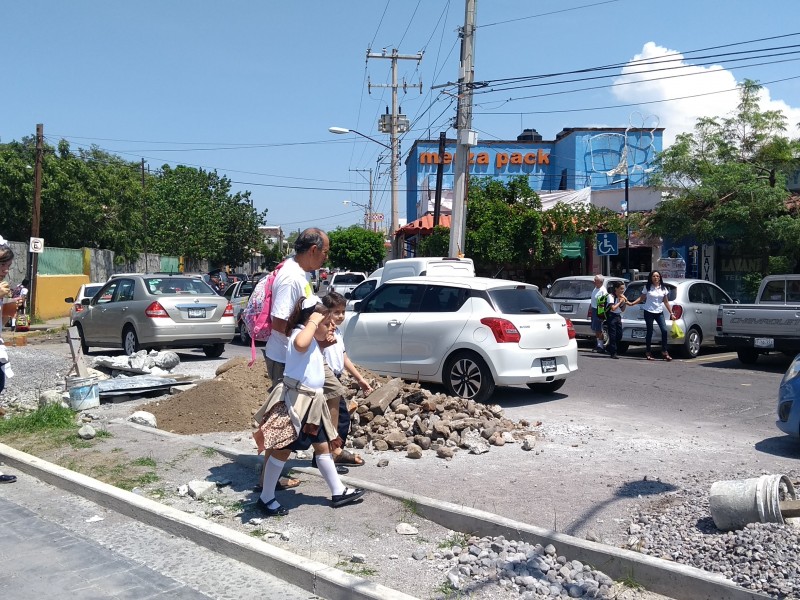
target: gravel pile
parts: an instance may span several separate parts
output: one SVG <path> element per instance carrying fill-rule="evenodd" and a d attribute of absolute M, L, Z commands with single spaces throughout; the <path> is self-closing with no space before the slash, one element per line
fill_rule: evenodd
<path fill-rule="evenodd" d="M 15 376 L 7 380 L 5 389 L 0 398 L 0 407 L 5 412 L 10 412 L 34 410 L 38 407 L 38 399 L 41 391 L 56 389 L 64 390 L 65 384 L 65 379 L 72 366 L 72 359 L 68 358 L 43 350 L 41 346 L 30 345 L 18 347 L 7 347 L 10 363 Z"/>
<path fill-rule="evenodd" d="M 779 598 L 800 598 L 800 529 L 792 524 L 753 523 L 738 531 L 722 532 L 716 528 L 710 514 L 708 488 L 690 483 L 664 500 L 649 505 L 633 516 L 627 530 L 629 549 L 717 573 L 745 588 Z M 732 476 L 719 476 L 719 480 L 742 480 L 758 477 L 764 473 L 738 473 Z M 786 474 L 795 483 L 798 479 L 798 473 Z"/>

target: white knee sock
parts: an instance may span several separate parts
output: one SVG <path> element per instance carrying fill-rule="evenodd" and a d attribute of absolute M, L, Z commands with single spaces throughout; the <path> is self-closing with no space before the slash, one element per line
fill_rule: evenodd
<path fill-rule="evenodd" d="M 262 490 L 260 498 L 263 502 L 267 503 L 275 497 L 275 489 L 286 461 L 280 461 L 271 455 L 266 464 Z M 268 508 L 276 508 L 275 503 Z"/>
<path fill-rule="evenodd" d="M 331 491 L 332 495 L 341 495 L 346 489 L 339 476 L 336 470 L 336 467 L 331 454 L 329 453 L 317 455 L 317 467 L 329 487 Z"/>

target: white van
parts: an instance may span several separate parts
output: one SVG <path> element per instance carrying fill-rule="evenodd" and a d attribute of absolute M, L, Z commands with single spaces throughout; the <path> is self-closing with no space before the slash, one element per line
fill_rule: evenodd
<path fill-rule="evenodd" d="M 464 258 L 436 257 L 413 257 L 390 260 L 385 263 L 383 268 L 372 273 L 367 280 L 363 282 L 351 292 L 344 294 L 348 301 L 346 310 L 352 311 L 355 303 L 362 300 L 376 288 L 387 281 L 402 277 L 415 276 L 454 276 L 475 277 L 475 271 L 472 259 Z"/>

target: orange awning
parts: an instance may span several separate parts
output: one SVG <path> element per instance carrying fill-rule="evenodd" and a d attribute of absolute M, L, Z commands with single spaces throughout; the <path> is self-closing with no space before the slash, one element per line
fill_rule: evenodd
<path fill-rule="evenodd" d="M 405 225 L 396 232 L 395 236 L 409 237 L 414 235 L 423 234 L 427 235 L 433 233 L 433 221 L 434 219 L 432 214 L 427 214 L 422 217 Z M 439 226 L 450 228 L 451 223 L 451 215 L 442 214 L 439 219 Z"/>

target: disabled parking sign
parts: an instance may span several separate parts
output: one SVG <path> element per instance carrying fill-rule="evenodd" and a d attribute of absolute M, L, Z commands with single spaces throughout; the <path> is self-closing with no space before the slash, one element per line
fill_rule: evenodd
<path fill-rule="evenodd" d="M 616 233 L 610 232 L 605 233 L 597 233 L 597 251 L 599 256 L 607 256 L 618 255 L 618 238 Z"/>

